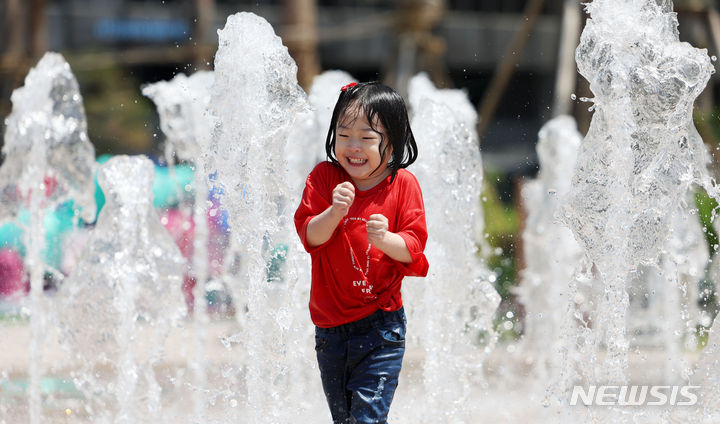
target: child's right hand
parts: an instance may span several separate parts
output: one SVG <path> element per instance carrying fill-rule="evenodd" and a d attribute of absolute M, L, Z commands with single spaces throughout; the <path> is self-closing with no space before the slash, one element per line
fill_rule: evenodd
<path fill-rule="evenodd" d="M 332 205 L 333 212 L 339 216 L 346 216 L 354 200 L 355 190 L 353 184 L 347 181 L 337 185 L 333 190 Z"/>

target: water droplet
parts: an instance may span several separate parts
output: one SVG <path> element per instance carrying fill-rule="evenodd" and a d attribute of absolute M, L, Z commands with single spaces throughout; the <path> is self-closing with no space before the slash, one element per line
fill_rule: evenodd
<path fill-rule="evenodd" d="M 572 93 L 570 97 L 573 101 L 577 100 L 577 95 L 574 93 Z"/>

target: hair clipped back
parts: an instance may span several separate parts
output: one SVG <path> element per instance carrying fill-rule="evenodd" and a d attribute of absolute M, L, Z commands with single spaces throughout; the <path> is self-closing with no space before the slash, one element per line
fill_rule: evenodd
<path fill-rule="evenodd" d="M 381 162 L 385 161 L 388 145 L 392 146 L 392 155 L 388 163 L 388 168 L 391 172 L 391 182 L 395 177 L 398 169 L 409 167 L 416 159 L 418 153 L 417 146 L 410 125 L 406 107 L 403 98 L 391 88 L 376 81 L 343 86 L 333 112 L 325 146 L 328 159 L 335 164 L 340 164 L 334 154 L 336 138 L 336 126 L 350 108 L 355 108 L 357 112 L 364 114 L 373 130 L 379 132 L 374 126 L 377 119 L 385 129 L 385 134 L 381 134 L 380 152 Z"/>

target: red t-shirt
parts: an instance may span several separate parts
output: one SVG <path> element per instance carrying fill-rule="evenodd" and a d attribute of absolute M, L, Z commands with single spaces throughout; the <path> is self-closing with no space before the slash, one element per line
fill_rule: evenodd
<path fill-rule="evenodd" d="M 316 326 L 327 328 L 355 321 L 370 315 L 379 308 L 388 311 L 394 311 L 402 307 L 401 284 L 404 276 L 427 276 L 428 262 L 423 253 L 427 238 L 427 232 L 422 194 L 416 178 L 408 170 L 400 169 L 391 184 L 390 176 L 371 189 L 365 191 L 355 190 L 355 197 L 348 213 L 338 225 L 328 241 L 318 246 L 310 246 L 307 241 L 306 232 L 309 221 L 332 205 L 332 191 L 340 183 L 352 180 L 343 168 L 330 162 L 320 162 L 307 177 L 303 198 L 294 216 L 297 231 L 306 250 L 312 255 L 312 280 L 309 307 L 312 320 Z M 373 214 L 383 214 L 388 220 L 388 231 L 399 234 L 404 240 L 413 261 L 406 264 L 393 260 L 367 241 L 366 219 Z"/>

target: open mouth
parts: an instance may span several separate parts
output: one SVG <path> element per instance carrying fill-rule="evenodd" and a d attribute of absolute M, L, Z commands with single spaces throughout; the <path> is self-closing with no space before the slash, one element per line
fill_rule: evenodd
<path fill-rule="evenodd" d="M 363 166 L 369 160 L 360 158 L 355 158 L 347 157 L 347 159 L 348 163 L 352 166 Z"/>

